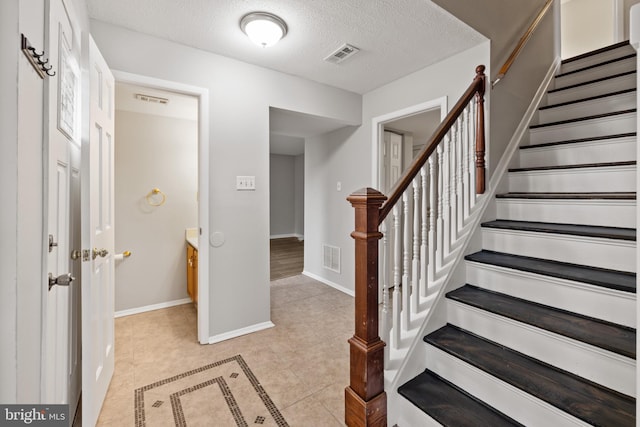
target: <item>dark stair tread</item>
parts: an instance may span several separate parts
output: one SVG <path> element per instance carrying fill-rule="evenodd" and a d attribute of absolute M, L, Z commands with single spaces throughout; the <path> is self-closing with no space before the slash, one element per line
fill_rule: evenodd
<path fill-rule="evenodd" d="M 637 136 L 637 132 L 631 132 L 629 133 L 615 134 L 583 138 L 567 140 L 559 141 L 528 145 L 520 146 L 519 149 L 524 150 L 545 147 L 561 145 L 570 144 L 575 144 L 579 143 L 595 141 L 613 139 L 633 137 Z"/>
<path fill-rule="evenodd" d="M 519 168 L 510 168 L 508 172 L 522 172 L 537 171 L 554 170 L 577 169 L 587 168 L 606 167 L 629 166 L 636 165 L 636 161 L 619 161 L 617 162 L 589 163 L 587 164 L 574 164 L 564 165 L 544 166 L 531 167 Z"/>
<path fill-rule="evenodd" d="M 600 54 L 606 52 L 630 45 L 629 39 L 624 41 L 618 42 L 595 50 L 584 53 L 562 60 L 560 64 L 567 64 L 579 60 Z"/>
<path fill-rule="evenodd" d="M 594 115 L 577 118 L 558 121 L 533 125 L 530 126 L 529 129 L 535 129 L 559 125 L 591 120 L 602 118 L 612 117 L 614 116 L 635 113 L 637 109 L 633 108 L 635 109 L 630 109 L 612 112 Z"/>
<path fill-rule="evenodd" d="M 630 53 L 622 56 L 594 64 L 574 70 L 558 74 L 555 75 L 555 78 L 560 78 L 565 76 L 574 74 L 607 65 L 625 60 L 636 57 L 636 53 Z"/>
<path fill-rule="evenodd" d="M 399 393 L 420 409 L 445 427 L 475 427 L 479 425 L 497 427 L 522 426 L 522 425 L 469 394 L 455 385 L 429 370 L 426 370 L 398 388 Z"/>
<path fill-rule="evenodd" d="M 570 280 L 625 292 L 636 293 L 636 274 L 627 272 L 568 263 L 491 251 L 484 250 L 466 256 L 465 259 L 469 261 L 498 266 L 563 279 Z"/>
<path fill-rule="evenodd" d="M 635 426 L 635 399 L 587 380 L 571 373 L 559 369 L 498 344 L 484 339 L 449 324 L 424 337 L 424 341 L 512 385 L 527 393 L 595 426 Z"/>
<path fill-rule="evenodd" d="M 631 89 L 626 89 L 608 93 L 578 99 L 555 104 L 546 105 L 539 108 L 539 110 L 545 110 L 579 103 L 584 102 L 620 95 L 633 92 L 636 92 L 636 88 L 629 88 Z"/>
<path fill-rule="evenodd" d="M 483 223 L 481 227 L 492 228 L 551 233 L 612 239 L 634 241 L 636 240 L 636 229 L 614 227 L 571 224 L 567 224 L 525 221 L 503 220 L 500 219 Z"/>
<path fill-rule="evenodd" d="M 549 200 L 636 200 L 636 192 L 551 192 L 510 192 L 508 193 L 496 194 L 496 198 L 503 199 L 526 199 Z"/>
<path fill-rule="evenodd" d="M 591 80 L 570 85 L 559 88 L 554 89 L 550 89 L 547 93 L 551 94 L 567 90 L 573 89 L 579 87 L 588 85 L 598 83 L 633 74 L 636 74 L 636 70 L 629 71 L 615 74 L 614 74 L 599 78 Z"/>
<path fill-rule="evenodd" d="M 476 287 L 468 284 L 446 294 L 447 298 L 526 324 L 542 329 L 628 357 L 635 359 L 636 355 L 635 330 L 632 328 L 593 318 L 518 298 L 501 293 Z"/>

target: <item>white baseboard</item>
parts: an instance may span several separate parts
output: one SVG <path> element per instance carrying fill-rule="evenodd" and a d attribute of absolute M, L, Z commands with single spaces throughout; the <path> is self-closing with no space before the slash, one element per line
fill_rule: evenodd
<path fill-rule="evenodd" d="M 304 235 L 295 233 L 292 234 L 284 234 L 272 235 L 271 234 L 270 239 L 272 239 L 289 238 L 294 237 L 301 241 L 304 240 Z"/>
<path fill-rule="evenodd" d="M 189 303 L 191 302 L 191 298 L 182 298 L 184 299 L 175 300 L 156 304 L 118 311 L 114 313 L 114 318 L 117 318 L 130 315 L 161 309 Z"/>
<path fill-rule="evenodd" d="M 302 274 L 313 279 L 321 282 L 346 294 L 350 296 L 355 297 L 355 291 L 344 287 L 315 274 L 304 270 Z"/>
<path fill-rule="evenodd" d="M 276 326 L 270 321 L 261 323 L 238 329 L 227 332 L 209 337 L 208 343 L 212 344 L 255 332 L 256 332 Z"/>

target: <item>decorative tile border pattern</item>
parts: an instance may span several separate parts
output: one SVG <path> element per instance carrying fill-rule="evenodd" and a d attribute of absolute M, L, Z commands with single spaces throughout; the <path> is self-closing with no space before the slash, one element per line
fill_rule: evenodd
<path fill-rule="evenodd" d="M 275 421 L 278 427 L 288 427 L 288 424 L 247 364 L 240 354 L 232 357 L 144 386 L 135 390 L 135 427 L 146 427 L 146 421 L 144 393 L 176 381 L 184 379 L 228 363 L 237 363 Z M 187 427 L 186 421 L 182 406 L 181 397 L 210 386 L 217 384 L 236 423 L 240 427 L 249 427 L 228 384 L 222 376 L 218 376 L 170 394 L 169 398 L 171 402 L 174 421 L 176 427 Z M 264 424 L 266 417 L 258 416 L 253 424 Z M 165 402 L 157 399 L 151 406 L 158 409 Z M 234 379 L 241 375 L 235 372 L 229 376 Z"/>

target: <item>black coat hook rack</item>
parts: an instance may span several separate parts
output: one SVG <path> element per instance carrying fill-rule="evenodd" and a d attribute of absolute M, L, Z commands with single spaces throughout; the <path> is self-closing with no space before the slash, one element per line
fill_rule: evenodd
<path fill-rule="evenodd" d="M 43 59 L 45 52 L 37 53 L 36 49 L 30 45 L 29 41 L 24 34 L 21 34 L 21 49 L 39 76 L 43 79 L 47 76 L 55 76 L 55 71 L 52 71 L 53 65 L 46 66 L 50 59 Z"/>

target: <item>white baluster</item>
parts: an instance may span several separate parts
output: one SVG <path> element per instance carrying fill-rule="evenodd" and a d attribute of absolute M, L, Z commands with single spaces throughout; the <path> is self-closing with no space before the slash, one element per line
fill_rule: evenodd
<path fill-rule="evenodd" d="M 469 148 L 470 188 L 470 211 L 475 206 L 476 196 L 475 192 L 476 184 L 475 159 L 475 144 L 476 130 L 475 125 L 477 110 L 476 103 L 474 99 L 470 104 L 471 110 L 471 115 L 469 123 L 470 133 Z"/>
<path fill-rule="evenodd" d="M 410 267 L 411 232 L 410 221 L 410 211 L 409 206 L 410 200 L 407 189 L 403 194 L 402 198 L 403 210 L 403 261 L 402 292 L 402 314 L 402 326 L 404 331 L 408 331 L 410 324 L 410 298 L 411 292 Z"/>
<path fill-rule="evenodd" d="M 423 297 L 427 297 L 428 283 L 428 277 L 427 272 L 429 255 L 428 254 L 428 219 L 429 221 L 428 207 L 429 197 L 427 183 L 428 178 L 427 171 L 428 165 L 425 163 L 420 172 L 421 178 L 421 188 L 422 192 L 421 199 L 421 234 L 420 257 L 420 284 L 421 294 Z"/>
<path fill-rule="evenodd" d="M 469 205 L 470 201 L 469 172 L 469 165 L 468 161 L 469 157 L 469 131 L 470 133 L 469 124 L 469 113 L 470 107 L 468 104 L 463 113 L 463 134 L 462 143 L 463 151 L 461 161 L 462 161 L 463 175 L 463 201 L 464 211 L 463 213 L 465 221 L 470 216 Z"/>
<path fill-rule="evenodd" d="M 442 143 L 436 148 L 438 165 L 437 172 L 437 191 L 436 195 L 437 205 L 437 216 L 435 228 L 436 234 L 436 271 L 443 267 L 444 253 L 444 247 L 443 242 L 444 238 L 443 233 L 444 228 L 443 221 L 443 185 L 444 177 L 443 152 Z"/>
<path fill-rule="evenodd" d="M 433 153 L 428 159 L 429 169 L 429 208 L 428 219 L 429 223 L 428 238 L 429 239 L 428 246 L 429 259 L 428 266 L 428 283 L 430 284 L 435 281 L 436 264 L 436 253 L 437 249 L 436 236 L 437 199 L 437 188 L 436 161 L 437 153 Z"/>
<path fill-rule="evenodd" d="M 465 218 L 464 213 L 464 193 L 463 182 L 464 168 L 463 139 L 463 135 L 464 131 L 463 126 L 463 119 L 459 119 L 457 123 L 459 131 L 456 145 L 457 145 L 456 165 L 457 177 L 456 191 L 457 201 L 457 233 L 461 232 L 464 226 L 464 222 Z"/>
<path fill-rule="evenodd" d="M 443 175 L 443 189 L 441 196 L 443 199 L 443 256 L 449 254 L 451 249 L 451 200 L 450 196 L 451 180 L 450 155 L 450 143 L 451 135 L 447 134 L 444 140 L 444 148 L 443 155 L 444 157 L 442 163 L 444 168 Z"/>
<path fill-rule="evenodd" d="M 381 258 L 381 272 L 382 304 L 380 320 L 379 333 L 382 340 L 387 344 L 384 349 L 384 354 L 385 364 L 389 363 L 389 354 L 390 344 L 389 340 L 390 336 L 390 309 L 389 304 L 388 257 L 388 244 L 387 221 L 384 221 L 381 225 L 381 231 L 383 235 L 382 239 Z"/>
<path fill-rule="evenodd" d="M 400 344 L 401 303 L 400 286 L 400 276 L 401 248 L 399 208 L 398 204 L 396 204 L 393 209 L 393 281 L 392 314 L 392 328 L 393 334 L 391 340 L 395 349 L 398 349 Z"/>
<path fill-rule="evenodd" d="M 457 240 L 457 232 L 458 228 L 457 221 L 457 179 L 458 173 L 456 165 L 457 165 L 457 154 L 458 130 L 457 121 L 452 125 L 451 132 L 450 150 L 451 149 L 449 161 L 450 173 L 450 182 L 451 180 L 450 189 L 450 227 L 451 245 Z"/>
<path fill-rule="evenodd" d="M 413 253 L 411 273 L 412 275 L 412 313 L 418 313 L 420 290 L 419 292 L 420 266 L 420 178 L 416 175 L 413 181 L 413 194 L 414 198 L 413 203 L 413 225 L 412 229 L 413 233 Z"/>

